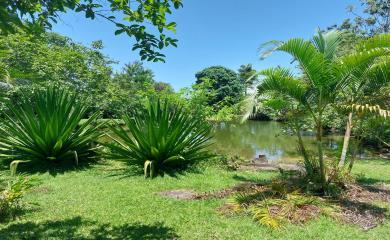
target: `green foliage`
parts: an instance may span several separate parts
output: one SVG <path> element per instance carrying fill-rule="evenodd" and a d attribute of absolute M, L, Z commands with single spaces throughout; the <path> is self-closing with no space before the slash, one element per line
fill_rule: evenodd
<path fill-rule="evenodd" d="M 153 1 L 137 0 L 133 2 L 126 0 L 121 1 L 115 0 L 100 1 L 92 0 L 53 0 L 49 1 L 37 0 L 23 1 L 5 0 L 0 3 L 0 33 L 5 34 L 14 33 L 21 29 L 31 33 L 41 32 L 45 29 L 52 29 L 52 23 L 56 23 L 59 17 L 59 13 L 71 11 L 85 13 L 85 17 L 89 19 L 101 18 L 115 25 L 116 29 L 115 36 L 124 33 L 137 41 L 133 46 L 132 50 L 138 50 L 142 60 L 155 61 L 164 61 L 165 55 L 158 51 L 170 45 L 177 46 L 177 40 L 167 36 L 164 30 L 175 32 L 176 26 L 176 22 L 169 22 L 167 18 L 173 9 L 179 9 L 182 5 L 182 0 Z M 149 26 L 151 25 L 159 31 L 156 35 Z M 150 25 L 145 25 L 146 21 Z M 109 11 L 106 10 L 108 6 Z"/>
<path fill-rule="evenodd" d="M 104 118 L 118 118 L 128 110 L 134 108 L 145 108 L 144 104 L 149 96 L 158 95 L 176 97 L 169 85 L 155 82 L 153 72 L 149 69 L 145 68 L 141 62 L 127 63 L 120 72 L 113 74 L 111 64 L 115 62 L 103 55 L 101 51 L 103 47 L 101 41 L 92 42 L 92 48 L 75 43 L 70 39 L 54 33 L 48 33 L 33 37 L 22 33 L 5 36 L 0 36 L 0 46 L 6 50 L 2 55 L 0 52 L 0 70 L 5 70 L 0 79 L 0 96 L 9 97 L 17 101 L 21 94 L 31 95 L 36 91 L 44 88 L 52 82 L 71 89 L 84 98 L 85 103 L 91 107 L 87 114 L 91 114 L 97 110 L 101 111 Z"/>
<path fill-rule="evenodd" d="M 257 71 L 253 69 L 252 65 L 251 64 L 247 64 L 245 65 L 241 65 L 239 69 L 238 68 L 238 73 L 241 83 L 244 85 L 245 89 L 245 95 L 247 92 L 248 87 L 251 87 L 258 79 L 257 75 Z"/>
<path fill-rule="evenodd" d="M 86 160 L 94 156 L 94 148 L 92 144 L 100 135 L 97 130 L 102 124 L 90 125 L 98 118 L 99 113 L 93 114 L 88 120 L 81 124 L 80 121 L 85 118 L 88 108 L 84 103 L 79 101 L 75 95 L 66 90 L 61 89 L 56 86 L 52 86 L 44 90 L 38 91 L 31 97 L 23 97 L 19 103 L 13 104 L 11 102 L 7 103 L 9 111 L 4 113 L 5 119 L 0 128 L 0 147 L 1 159 L 11 161 L 19 160 L 23 161 L 27 160 L 40 162 L 45 161 L 54 162 L 66 160 L 71 160 L 77 162 L 80 160 Z"/>
<path fill-rule="evenodd" d="M 322 139 L 324 123 L 324 113 L 328 108 L 334 104 L 339 94 L 347 88 L 348 84 L 353 84 L 358 79 L 364 79 L 371 68 L 381 59 L 389 55 L 388 43 L 387 36 L 379 36 L 371 38 L 356 46 L 356 51 L 338 58 L 336 53 L 341 41 L 341 34 L 336 31 L 332 31 L 325 33 L 319 31 L 312 41 L 307 41 L 303 39 L 291 39 L 285 42 L 272 43 L 275 44 L 274 50 L 284 52 L 290 54 L 298 63 L 301 70 L 301 75 L 295 76 L 288 69 L 278 68 L 273 68 L 261 71 L 261 73 L 265 78 L 262 83 L 258 86 L 258 91 L 260 95 L 267 93 L 277 93 L 281 96 L 290 101 L 292 106 L 298 106 L 293 112 L 301 114 L 302 110 L 310 115 L 315 128 L 318 150 L 318 160 L 320 177 L 320 181 L 324 190 L 326 189 L 326 171 L 323 156 L 322 143 Z M 308 159 L 301 140 L 299 123 L 295 122 L 295 127 L 300 146 L 300 150 L 304 157 Z M 307 166 L 314 166 L 311 161 L 306 159 Z M 266 51 L 267 56 L 270 51 Z"/>
<path fill-rule="evenodd" d="M 236 72 L 227 68 L 220 66 L 212 66 L 200 71 L 195 75 L 196 79 L 196 84 L 198 85 L 206 82 L 207 89 L 208 105 L 213 107 L 216 112 L 225 106 L 230 106 L 235 104 L 241 101 L 243 96 L 244 88 L 244 84 L 240 80 Z"/>
<path fill-rule="evenodd" d="M 34 186 L 34 180 L 25 176 L 19 175 L 14 178 L 6 182 L 2 180 L 0 187 L 0 221 L 3 221 L 9 218 L 13 217 L 14 212 L 19 209 L 21 204 L 21 200 L 27 191 Z"/>
<path fill-rule="evenodd" d="M 278 181 L 274 181 L 271 183 L 263 186 L 259 186 L 251 189 L 249 187 L 246 191 L 236 193 L 233 197 L 228 200 L 228 205 L 235 213 L 246 213 L 252 216 L 254 220 L 258 222 L 262 225 L 274 229 L 281 228 L 283 224 L 288 222 L 300 224 L 319 216 L 326 205 L 320 198 L 313 196 L 303 194 L 286 185 L 286 183 Z"/>
<path fill-rule="evenodd" d="M 355 17 L 352 19 L 346 19 L 342 24 L 338 26 L 334 26 L 341 30 L 346 30 L 358 35 L 365 36 L 373 36 L 377 34 L 384 33 L 388 33 L 390 30 L 390 17 L 389 4 L 388 0 L 360 0 L 360 4 L 363 8 L 363 14 L 356 12 L 354 6 L 348 6 L 347 10 Z"/>
<path fill-rule="evenodd" d="M 197 116 L 191 115 L 180 106 L 164 101 L 162 104 L 160 100 L 150 100 L 147 110 L 135 110 L 131 113 L 124 116 L 125 127 L 109 127 L 112 132 L 109 136 L 115 142 L 107 144 L 111 151 L 109 155 L 110 158 L 129 162 L 130 164 L 144 167 L 145 177 L 155 177 L 158 173 L 171 172 L 186 168 L 190 165 L 202 160 L 205 160 L 211 156 L 206 149 L 208 145 L 209 136 L 211 129 L 210 125 Z"/>

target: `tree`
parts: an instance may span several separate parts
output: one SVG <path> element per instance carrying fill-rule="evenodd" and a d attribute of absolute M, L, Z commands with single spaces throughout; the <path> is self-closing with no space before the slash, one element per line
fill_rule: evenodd
<path fill-rule="evenodd" d="M 348 116 L 342 150 L 339 163 L 339 167 L 343 167 L 345 163 L 348 147 L 353 126 L 353 119 L 355 110 L 353 106 L 371 104 L 379 106 L 377 108 L 383 108 L 387 107 L 386 102 L 381 99 L 378 102 L 376 94 L 378 90 L 390 83 L 390 68 L 388 64 L 390 54 L 379 59 L 364 71 L 354 73 L 353 77 L 351 77 L 346 87 L 340 91 L 340 96 L 339 101 L 344 103 L 347 107 L 348 111 Z M 364 41 L 364 42 L 356 47 L 356 51 L 368 51 L 376 47 L 381 47 L 386 48 L 390 47 L 390 34 L 382 34 L 374 37 L 369 40 Z"/>
<path fill-rule="evenodd" d="M 212 66 L 200 71 L 195 75 L 196 79 L 196 84 L 200 84 L 206 81 L 210 81 L 208 92 L 209 90 L 209 100 L 208 104 L 218 110 L 225 106 L 230 106 L 237 103 L 242 99 L 244 86 L 241 82 L 236 72 L 230 69 L 220 66 Z"/>
<path fill-rule="evenodd" d="M 253 83 L 257 81 L 257 74 L 256 76 L 257 71 L 253 69 L 252 65 L 251 64 L 247 64 L 245 65 L 241 65 L 239 69 L 238 70 L 238 74 L 241 82 L 245 87 L 245 96 L 247 93 L 247 88 L 253 85 Z"/>
<path fill-rule="evenodd" d="M 86 18 L 92 19 L 99 18 L 105 19 L 115 25 L 116 30 L 115 35 L 124 33 L 137 41 L 133 46 L 133 50 L 138 50 L 142 60 L 155 61 L 164 61 L 165 55 L 158 51 L 170 45 L 177 46 L 177 40 L 167 36 L 164 31 L 167 30 L 175 33 L 176 23 L 167 21 L 167 15 L 172 13 L 172 9 L 178 9 L 182 7 L 182 0 L 167 0 L 163 1 L 155 0 L 108 0 L 104 1 L 96 0 L 32 0 L 26 1 L 4 0 L 0 2 L 0 33 L 5 34 L 16 33 L 20 28 L 31 33 L 41 32 L 46 29 L 51 29 L 52 23 L 56 23 L 59 17 L 59 13 L 71 11 L 84 13 Z M 153 26 L 158 29 L 158 34 L 153 34 L 150 28 L 146 26 Z"/>
<path fill-rule="evenodd" d="M 341 57 L 337 57 L 336 52 L 341 40 L 339 31 L 331 31 L 324 34 L 318 31 L 311 42 L 303 39 L 291 39 L 285 42 L 272 41 L 273 49 L 263 52 L 267 55 L 274 51 L 280 51 L 290 54 L 298 64 L 301 70 L 301 74 L 297 76 L 288 69 L 280 68 L 273 68 L 260 71 L 265 78 L 258 88 L 259 94 L 267 92 L 277 92 L 282 95 L 290 97 L 299 103 L 308 113 L 311 116 L 315 126 L 321 189 L 326 192 L 327 184 L 325 165 L 322 146 L 323 124 L 323 113 L 335 100 L 339 91 L 344 88 L 348 82 L 361 72 L 364 72 L 372 66 L 378 58 L 389 53 L 390 51 L 387 47 L 380 47 L 376 40 L 370 39 L 363 43 L 366 47 L 357 52 L 352 53 Z"/>
<path fill-rule="evenodd" d="M 347 9 L 354 17 L 353 19 L 347 19 L 339 26 L 332 26 L 342 30 L 346 30 L 359 36 L 373 36 L 377 34 L 384 33 L 388 33 L 390 30 L 390 1 L 386 0 L 360 0 L 360 2 L 363 7 L 363 14 L 356 13 L 354 6 L 348 6 Z"/>
<path fill-rule="evenodd" d="M 110 76 L 112 72 L 110 65 L 113 62 L 98 50 L 89 48 L 79 44 L 74 43 L 71 39 L 54 33 L 46 33 L 42 34 L 38 37 L 20 33 L 0 37 L 0 45 L 8 52 L 0 55 L 0 61 L 2 66 L 6 73 L 5 81 L 14 86 L 13 91 L 17 92 L 19 88 L 31 93 L 34 89 L 39 88 L 50 82 L 54 82 L 65 87 L 72 88 L 78 93 L 88 98 L 89 104 L 96 108 L 104 91 L 106 86 L 110 80 Z"/>
<path fill-rule="evenodd" d="M 126 63 L 122 70 L 121 74 L 116 74 L 116 78 L 120 77 L 126 79 L 126 81 L 133 83 L 153 83 L 154 81 L 154 74 L 151 70 L 144 67 L 142 62 L 136 61 L 135 62 L 127 64 Z"/>

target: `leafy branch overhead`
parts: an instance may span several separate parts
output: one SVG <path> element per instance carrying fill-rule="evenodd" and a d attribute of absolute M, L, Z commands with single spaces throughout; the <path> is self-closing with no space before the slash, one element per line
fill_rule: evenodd
<path fill-rule="evenodd" d="M 86 18 L 93 19 L 100 17 L 114 24 L 116 28 L 114 35 L 125 34 L 137 41 L 131 50 L 138 50 L 142 60 L 154 61 L 155 62 L 160 61 L 164 62 L 165 55 L 160 50 L 169 46 L 177 46 L 177 40 L 166 35 L 166 31 L 176 32 L 176 23 L 168 21 L 167 16 L 172 13 L 172 10 L 182 8 L 182 0 L 119 0 L 108 0 L 104 1 L 92 0 L 38 0 L 22 1 L 6 0 L 0 2 L 0 33 L 5 34 L 14 33 L 19 29 L 23 29 L 29 32 L 37 32 L 52 28 L 52 23 L 57 23 L 60 13 L 71 11 L 84 13 Z M 158 33 L 153 29 L 153 27 L 157 29 Z M 146 26 L 152 26 L 151 28 Z"/>

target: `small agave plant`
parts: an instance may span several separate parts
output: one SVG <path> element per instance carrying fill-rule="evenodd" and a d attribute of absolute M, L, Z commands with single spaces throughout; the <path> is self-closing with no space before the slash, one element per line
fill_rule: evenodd
<path fill-rule="evenodd" d="M 114 141 L 107 144 L 110 150 L 109 157 L 113 159 L 126 161 L 133 165 L 137 165 L 144 168 L 145 177 L 155 177 L 158 173 L 170 172 L 184 169 L 196 162 L 207 159 L 211 156 L 208 150 L 211 129 L 211 125 L 203 121 L 201 118 L 191 115 L 181 107 L 177 105 L 171 104 L 166 100 L 162 101 L 157 99 L 150 100 L 146 110 L 138 111 L 134 111 L 130 114 L 125 115 L 123 118 L 126 126 L 114 126 L 110 127 L 111 133 L 109 137 Z"/>
<path fill-rule="evenodd" d="M 6 103 L 8 111 L 4 111 L 5 119 L 0 126 L 0 158 L 4 160 L 12 161 L 11 168 L 15 171 L 18 163 L 27 161 L 40 162 L 51 162 L 69 160 L 74 161 L 77 165 L 79 160 L 83 160 L 94 156 L 94 147 L 92 143 L 102 134 L 97 131 L 101 124 L 92 125 L 100 114 L 96 113 L 82 123 L 82 119 L 86 116 L 87 107 L 81 102 L 77 101 L 75 95 L 66 90 L 51 86 L 44 90 L 37 91 L 32 98 L 22 97 L 19 104 Z"/>

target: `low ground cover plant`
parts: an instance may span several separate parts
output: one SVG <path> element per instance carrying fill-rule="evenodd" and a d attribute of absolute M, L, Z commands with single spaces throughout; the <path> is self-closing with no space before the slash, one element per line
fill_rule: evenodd
<path fill-rule="evenodd" d="M 8 181 L 6 181 L 3 179 L 0 180 L 0 222 L 6 221 L 6 220 L 14 217 L 16 212 L 21 209 L 22 205 L 22 199 L 26 192 L 34 186 L 34 179 L 25 176 L 19 175 Z"/>

